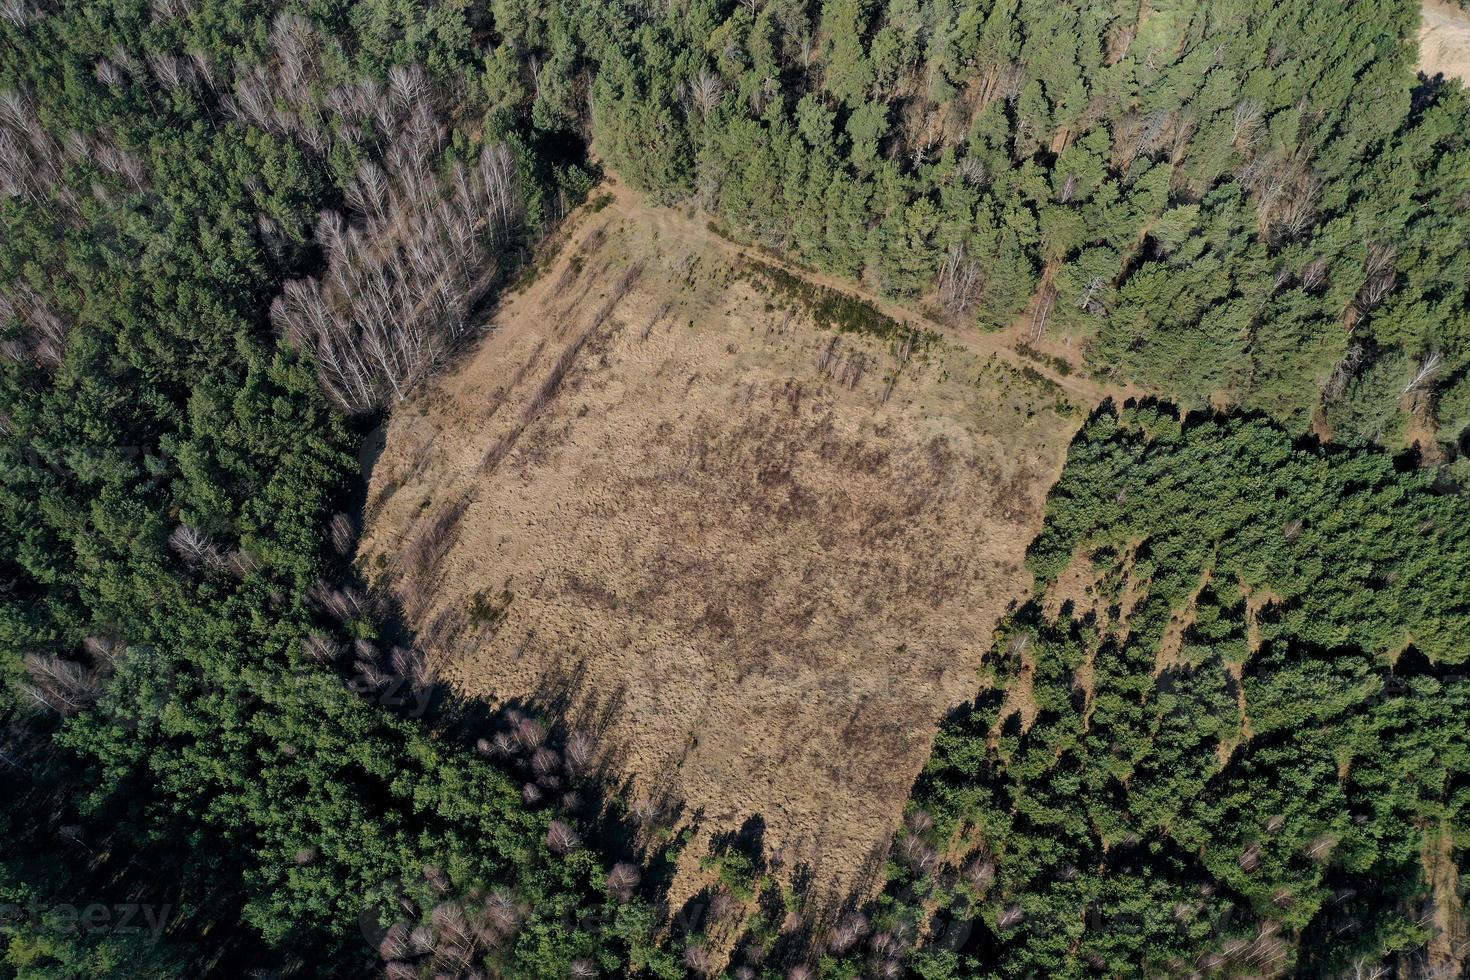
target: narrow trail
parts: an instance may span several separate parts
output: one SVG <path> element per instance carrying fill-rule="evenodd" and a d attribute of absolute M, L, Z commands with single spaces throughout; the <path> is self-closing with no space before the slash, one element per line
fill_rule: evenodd
<path fill-rule="evenodd" d="M 599 211 L 574 219 L 561 253 L 527 290 L 507 300 L 508 308 L 537 299 L 554 284 L 579 245 L 609 221 L 619 218 L 650 223 L 677 238 L 696 239 L 720 252 L 776 267 L 808 282 L 865 301 L 892 318 L 943 337 L 948 342 L 981 355 L 990 355 L 1018 370 L 1029 368 L 1050 381 L 1077 403 L 1089 409 L 1110 398 L 1120 402 L 1146 393 L 1133 387 L 1103 382 L 1079 369 L 1065 375 L 1046 361 L 1025 356 L 1016 347 L 1024 338 L 1024 331 L 1016 327 L 992 332 L 973 327 L 957 327 L 937 321 L 913 307 L 873 293 L 853 281 L 805 268 L 764 250 L 734 242 L 709 230 L 702 215 L 692 218 L 677 209 L 653 204 L 641 193 L 629 187 L 614 171 L 605 170 L 606 178 L 593 195 L 611 195 L 611 202 Z"/>

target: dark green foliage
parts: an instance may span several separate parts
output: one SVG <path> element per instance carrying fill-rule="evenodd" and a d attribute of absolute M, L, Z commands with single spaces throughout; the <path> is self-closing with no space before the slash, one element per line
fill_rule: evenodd
<path fill-rule="evenodd" d="M 435 178 L 503 144 L 521 185 L 516 234 L 496 243 L 500 274 L 593 187 L 588 145 L 656 199 L 705 207 L 731 234 L 894 296 L 936 296 L 954 321 L 1006 327 L 1031 307 L 1034 328 L 1079 337 L 1097 374 L 1135 381 L 1197 406 L 1211 400 L 1257 408 L 1301 433 L 1310 419 L 1340 443 L 1395 443 L 1434 429 L 1450 455 L 1470 419 L 1470 127 L 1460 86 L 1414 79 L 1412 0 L 1185 0 L 1175 3 L 930 0 L 655 4 L 618 0 L 297 3 L 290 15 L 236 0 L 8 3 L 0 30 L 0 227 L 0 792 L 0 903 L 44 910 L 0 925 L 0 977 L 167 977 L 256 968 L 355 976 L 379 961 L 363 937 L 395 922 L 448 936 L 459 913 L 488 928 L 510 903 L 514 924 L 476 938 L 472 958 L 506 977 L 684 975 L 650 905 L 607 884 L 595 826 L 541 804 L 527 752 L 471 751 L 470 721 L 430 687 L 384 616 L 351 587 L 333 514 L 349 505 L 360 437 L 322 398 L 312 352 L 273 333 L 268 310 L 287 282 L 327 273 L 321 212 L 369 208 L 353 185 L 367 162 L 383 163 L 401 120 L 373 100 L 432 103 Z M 1141 409 L 1097 416 L 1079 438 L 1031 560 L 1044 588 L 1081 552 L 1096 570 L 1094 609 L 1023 607 L 1003 626 L 986 692 L 943 726 L 891 864 L 892 885 L 839 949 L 815 926 L 782 930 L 797 901 L 733 851 L 713 868 L 752 910 L 740 947 L 770 973 L 820 956 L 826 977 L 897 962 L 921 977 L 1175 974 L 1194 968 L 1336 977 L 1365 965 L 1422 966 L 1425 848 L 1448 835 L 1448 859 L 1463 868 L 1466 816 L 1470 513 L 1382 456 L 1297 447 L 1267 421 L 1179 420 Z M 826 326 L 875 333 L 909 350 L 924 339 L 868 303 L 757 263 L 752 270 Z M 66 906 L 170 905 L 167 935 L 66 929 Z M 473 615 L 493 623 L 504 597 L 486 596 Z M 400 70 L 422 65 L 427 91 Z"/>
<path fill-rule="evenodd" d="M 425 684 L 410 652 L 390 651 L 381 619 L 362 596 L 324 583 L 348 575 L 326 532 L 357 478 L 356 433 L 326 406 L 312 363 L 272 334 L 265 311 L 284 280 L 321 271 L 310 237 L 319 210 L 342 203 L 344 181 L 378 145 L 371 133 L 314 144 L 327 87 L 417 60 L 445 87 L 474 70 L 464 8 L 371 3 L 323 15 L 324 36 L 253 5 L 228 3 L 72 5 L 7 21 L 0 57 L 0 90 L 5 91 L 9 190 L 0 201 L 5 356 L 0 361 L 3 471 L 0 475 L 0 665 L 5 673 L 3 786 L 7 803 L 0 904 L 37 905 L 43 915 L 7 916 L 0 937 L 0 977 L 194 977 L 219 961 L 235 976 L 256 967 L 353 976 L 379 956 L 363 934 L 398 886 L 437 868 L 446 890 L 504 889 L 518 909 L 515 925 L 475 953 L 505 976 L 562 976 L 581 957 L 616 975 L 664 959 L 650 947 L 651 913 L 636 897 L 607 898 L 601 861 L 585 847 L 558 849 L 549 837 L 551 814 L 522 800 L 523 761 L 490 762 L 473 752 Z M 574 163 L 527 156 L 521 177 L 531 226 L 589 186 Z M 168 935 L 66 928 L 65 909 L 121 902 L 171 906 Z M 447 152 L 474 160 L 480 131 L 521 146 L 538 137 L 477 118 L 495 99 L 461 102 Z M 312 83 L 299 92 L 265 91 L 265 111 L 249 108 L 248 85 L 281 85 L 295 56 Z M 319 661 L 356 642 L 357 667 L 323 666 Z M 292 56 L 291 35 L 318 44 L 323 50 Z"/>
<path fill-rule="evenodd" d="M 971 921 L 969 937 L 955 955 L 920 946 L 908 963 L 924 976 L 1179 975 L 1203 964 L 1217 970 L 1323 976 L 1424 963 L 1430 893 L 1422 863 L 1446 835 L 1455 866 L 1464 866 L 1470 804 L 1470 685 L 1466 681 L 1470 507 L 1462 497 L 1437 496 L 1420 475 L 1397 472 L 1388 458 L 1296 447 L 1281 429 L 1262 421 L 1178 418 L 1155 408 L 1099 412 L 1077 438 L 1030 559 L 1038 579 L 1038 596 L 1003 624 L 984 694 L 944 724 L 911 803 L 924 816 L 899 838 L 897 854 L 926 885 L 905 887 L 920 905 Z M 1048 614 L 1045 596 L 1074 561 L 1086 570 L 1087 590 Z"/>
<path fill-rule="evenodd" d="M 1300 432 L 1324 403 L 1340 441 L 1401 443 L 1408 414 L 1434 420 L 1451 443 L 1464 424 L 1455 412 L 1436 412 L 1431 394 L 1470 369 L 1466 258 L 1470 236 L 1467 105 L 1458 83 L 1416 82 L 1410 37 L 1418 11 L 1416 0 L 1376 0 L 1340 10 L 1306 0 L 1189 0 L 1157 10 L 1123 2 L 1057 4 L 1046 0 L 984 0 L 710 6 L 573 3 L 573 21 L 597 25 L 580 36 L 587 65 L 597 71 L 592 130 L 612 165 L 664 200 L 686 199 L 710 210 L 734 233 L 820 269 L 856 277 L 897 296 L 944 291 L 944 261 L 953 247 L 977 266 L 973 290 L 947 306 L 984 325 L 1011 324 L 1038 290 L 1051 299 L 1035 326 L 1084 338 L 1094 368 L 1202 407 L 1211 399 L 1263 410 Z M 1442 367 L 1412 396 L 1378 377 L 1418 367 L 1438 353 Z M 545 20 L 553 37 L 561 20 L 556 6 Z M 608 23 L 638 23 L 637 30 L 606 30 Z"/>

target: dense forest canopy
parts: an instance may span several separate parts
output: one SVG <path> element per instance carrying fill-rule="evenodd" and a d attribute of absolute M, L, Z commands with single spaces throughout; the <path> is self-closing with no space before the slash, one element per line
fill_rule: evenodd
<path fill-rule="evenodd" d="M 1470 806 L 1466 616 L 1466 498 L 1435 495 L 1419 474 L 1399 473 L 1384 458 L 1295 448 L 1280 429 L 1261 421 L 1180 420 L 1166 411 L 1099 412 L 1079 437 L 1050 503 L 1047 527 L 1031 551 L 1038 593 L 1002 626 L 982 696 L 947 721 L 916 791 L 896 855 L 925 901 L 975 925 L 964 946 L 913 952 L 931 976 L 1184 975 L 1195 969 L 1218 975 L 1370 976 L 1394 962 L 1415 976 L 1434 976 L 1429 910 L 1447 896 L 1433 893 L 1422 869 L 1439 854 L 1463 868 Z"/>
<path fill-rule="evenodd" d="M 1073 976 L 1276 969 L 1323 977 L 1426 963 L 1427 853 L 1464 868 L 1466 783 L 1466 529 L 1461 442 L 1470 419 L 1470 106 L 1459 83 L 1416 76 L 1408 0 L 1099 0 L 747 0 L 242 3 L 238 0 L 8 0 L 0 6 L 0 741 L 2 977 L 181 976 L 274 969 L 304 975 L 681 976 L 714 968 L 657 898 L 659 818 L 601 796 L 580 734 L 524 715 L 488 717 L 439 690 L 391 614 L 355 580 L 351 509 L 363 433 L 472 336 L 475 316 L 596 181 L 596 156 L 656 199 L 707 209 L 728 233 L 924 306 L 960 326 L 1074 340 L 1096 374 L 1137 384 L 1187 406 L 1258 410 L 1264 418 L 1181 423 L 1163 410 L 1102 411 L 1080 435 L 1032 556 L 1041 591 L 1004 625 L 985 692 L 944 727 L 896 845 L 889 891 L 837 923 L 779 929 L 798 901 L 737 850 L 716 858 L 731 887 L 771 893 L 729 970 L 765 975 Z M 166 930 L 72 929 L 54 920 L 66 905 L 139 906 L 167 916 Z M 1042 594 L 1080 553 L 1095 573 L 1095 609 L 1043 610 Z M 1414 443 L 1442 472 L 1412 472 L 1369 447 Z M 932 917 L 965 924 L 946 949 Z M 1301 448 L 1310 429 L 1342 449 Z"/>
<path fill-rule="evenodd" d="M 1024 316 L 1030 330 L 1086 339 L 1092 367 L 1200 406 L 1210 401 L 1262 409 L 1297 429 L 1313 420 L 1340 441 L 1401 442 L 1410 415 L 1431 423 L 1451 442 L 1467 425 L 1465 215 L 1469 206 L 1464 94 L 1459 85 L 1416 79 L 1409 43 L 1418 5 L 1400 0 L 1346 4 L 1233 0 L 1212 3 L 852 2 L 672 6 L 662 16 L 602 3 L 567 26 L 599 14 L 611 23 L 581 40 L 553 14 L 521 43 L 550 48 L 546 63 L 587 58 L 601 66 L 591 90 L 595 133 L 610 162 L 666 199 L 688 199 L 714 211 L 741 234 L 900 296 L 936 296 L 956 318 L 1000 327 Z M 543 90 L 536 104 L 568 115 L 572 109 Z"/>

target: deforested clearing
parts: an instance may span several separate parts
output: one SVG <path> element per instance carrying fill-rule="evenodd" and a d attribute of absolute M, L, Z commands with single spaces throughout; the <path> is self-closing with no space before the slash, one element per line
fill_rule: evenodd
<path fill-rule="evenodd" d="M 710 833 L 759 824 L 765 849 L 793 872 L 804 865 L 835 895 L 881 886 L 881 860 L 942 715 L 972 696 L 995 623 L 1031 583 L 1022 561 L 1086 404 L 983 334 L 962 343 L 924 322 L 902 323 L 868 303 L 858 331 L 831 324 L 831 301 L 813 321 L 812 289 L 679 214 L 650 206 L 615 183 L 577 218 L 534 282 L 502 303 L 478 349 L 390 420 L 385 449 L 371 475 L 361 562 L 368 576 L 397 595 L 436 671 L 464 694 L 551 710 L 594 734 L 599 762 L 632 799 L 657 799 L 698 829 L 672 896 L 676 901 L 697 887 L 697 859 Z"/>

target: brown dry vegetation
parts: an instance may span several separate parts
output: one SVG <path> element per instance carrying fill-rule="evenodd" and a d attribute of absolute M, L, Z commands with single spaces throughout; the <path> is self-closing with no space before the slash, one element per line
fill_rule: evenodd
<path fill-rule="evenodd" d="M 505 300 L 478 351 L 394 416 L 371 481 L 361 562 L 371 579 L 398 594 L 437 671 L 463 692 L 499 703 L 529 701 L 596 733 L 599 763 L 634 796 L 667 795 L 700 827 L 674 900 L 698 886 L 696 864 L 708 835 L 761 817 L 767 849 L 783 849 L 789 867 L 810 864 L 824 889 L 866 889 L 861 871 L 885 848 L 944 711 L 974 695 L 976 673 L 998 617 L 1030 584 L 1021 562 L 1084 406 L 1070 406 L 1056 387 L 1022 377 L 1010 352 L 980 352 L 943 338 L 910 356 L 894 384 L 901 353 L 889 340 L 817 330 L 802 310 L 758 291 L 740 250 L 674 212 L 649 208 L 614 184 L 614 203 L 574 221 L 557 257 L 526 290 Z"/>

